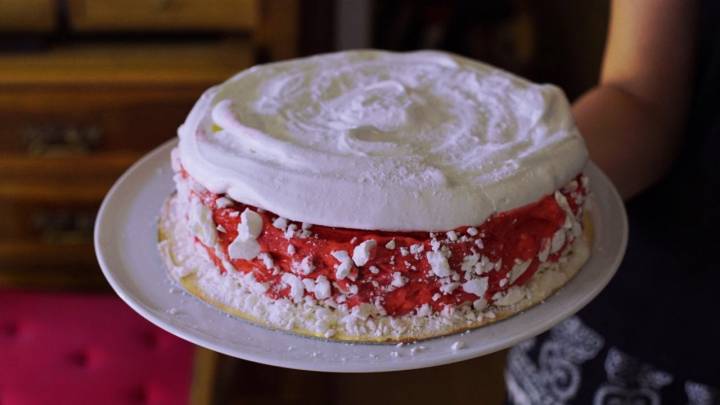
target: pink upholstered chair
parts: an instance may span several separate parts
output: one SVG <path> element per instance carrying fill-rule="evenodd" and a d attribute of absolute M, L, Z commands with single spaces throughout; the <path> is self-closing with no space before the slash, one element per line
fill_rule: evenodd
<path fill-rule="evenodd" d="M 0 405 L 63 404 L 134 404 L 171 405 L 208 402 L 210 389 L 198 385 L 210 383 L 207 373 L 212 373 L 212 367 L 198 355 L 195 346 L 161 330 L 139 316 L 114 295 L 101 295 L 0 291 Z"/>

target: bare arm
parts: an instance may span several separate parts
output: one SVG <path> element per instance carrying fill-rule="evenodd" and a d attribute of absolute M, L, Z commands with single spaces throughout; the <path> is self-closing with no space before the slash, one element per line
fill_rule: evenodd
<path fill-rule="evenodd" d="M 574 103 L 573 110 L 578 126 L 587 142 L 591 157 L 610 177 L 625 199 L 635 195 L 661 178 L 669 167 L 682 140 L 682 130 L 688 107 L 693 56 L 695 0 L 613 0 L 609 30 L 599 85 L 586 93 Z"/>

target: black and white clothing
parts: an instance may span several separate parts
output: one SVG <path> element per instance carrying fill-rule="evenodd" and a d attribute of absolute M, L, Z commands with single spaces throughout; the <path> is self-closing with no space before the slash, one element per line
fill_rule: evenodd
<path fill-rule="evenodd" d="M 720 102 L 720 1 L 708 0 L 701 3 L 696 83 L 684 145 L 669 175 L 659 184 L 627 203 L 630 231 L 627 254 L 617 274 L 605 290 L 584 309 L 549 332 L 521 344 L 511 350 L 506 371 L 509 401 L 520 404 L 720 404 L 720 246 L 715 241 L 720 233 Z"/>

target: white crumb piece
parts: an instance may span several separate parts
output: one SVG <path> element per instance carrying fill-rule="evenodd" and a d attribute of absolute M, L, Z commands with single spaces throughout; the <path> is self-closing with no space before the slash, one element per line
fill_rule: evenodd
<path fill-rule="evenodd" d="M 450 275 L 450 269 L 449 264 L 446 257 L 440 252 L 432 251 L 434 252 L 427 252 L 426 255 L 428 261 L 431 266 L 432 272 L 438 277 L 446 277 Z"/>
<path fill-rule="evenodd" d="M 332 329 L 328 329 L 324 334 L 325 339 L 326 338 L 329 338 L 335 335 L 336 331 Z"/>
<path fill-rule="evenodd" d="M 481 239 L 477 239 L 475 240 L 475 244 L 479 249 L 483 249 L 484 247 L 483 241 Z"/>
<path fill-rule="evenodd" d="M 294 346 L 291 345 L 287 347 L 287 351 L 293 351 L 295 349 Z"/>
<path fill-rule="evenodd" d="M 432 312 L 432 310 L 429 304 L 425 303 L 418 308 L 416 310 L 416 315 L 421 316 L 429 316 Z"/>
<path fill-rule="evenodd" d="M 294 245 L 288 243 L 287 252 L 290 255 L 294 255 L 296 253 L 296 249 Z"/>
<path fill-rule="evenodd" d="M 396 358 L 400 356 L 399 352 L 395 351 L 392 351 L 390 354 L 391 357 Z"/>
<path fill-rule="evenodd" d="M 400 250 L 401 256 L 407 256 L 409 254 L 409 250 L 406 248 L 405 247 L 401 247 Z"/>
<path fill-rule="evenodd" d="M 481 257 L 477 254 L 471 254 L 473 255 L 468 255 L 463 258 L 463 261 L 461 265 L 461 270 L 466 273 L 474 270 L 475 266 L 479 261 Z"/>
<path fill-rule="evenodd" d="M 557 191 L 556 191 L 554 195 L 556 201 L 561 208 L 565 211 L 570 211 L 570 207 L 568 202 L 566 198 L 561 192 Z"/>
<path fill-rule="evenodd" d="M 258 242 L 254 239 L 243 240 L 240 234 L 228 245 L 228 254 L 231 259 L 241 259 L 250 260 L 255 258 L 260 252 L 260 246 Z"/>
<path fill-rule="evenodd" d="M 542 240 L 541 244 L 541 248 L 539 252 L 538 253 L 538 258 L 542 264 L 543 263 L 546 262 L 549 256 L 551 247 L 551 241 L 547 238 Z"/>
<path fill-rule="evenodd" d="M 448 231 L 446 234 L 448 240 L 453 241 L 451 242 L 457 241 L 458 237 L 457 233 L 454 231 Z"/>
<path fill-rule="evenodd" d="M 439 250 L 441 246 L 439 241 L 437 239 L 433 238 L 430 243 L 432 251 L 436 251 L 435 252 Z"/>
<path fill-rule="evenodd" d="M 504 293 L 496 293 L 493 297 L 496 305 L 503 306 L 509 306 L 514 304 L 525 298 L 525 289 L 520 287 L 516 286 L 512 287 Z"/>
<path fill-rule="evenodd" d="M 201 242 L 207 246 L 212 246 L 216 240 L 216 227 L 212 217 L 212 211 L 201 202 L 199 198 L 195 197 L 191 199 L 190 206 L 188 213 L 188 220 L 191 231 Z"/>
<path fill-rule="evenodd" d="M 451 349 L 454 351 L 458 351 L 464 349 L 466 346 L 464 342 L 460 341 L 456 341 L 451 345 Z"/>
<path fill-rule="evenodd" d="M 312 261 L 312 257 L 310 256 L 305 256 L 307 257 L 303 258 L 301 262 L 299 267 L 301 271 L 304 275 L 308 275 L 312 273 L 315 269 L 315 267 Z"/>
<path fill-rule="evenodd" d="M 358 286 L 354 284 L 353 284 L 348 287 L 348 288 L 350 295 L 356 295 L 358 292 Z"/>
<path fill-rule="evenodd" d="M 563 229 L 559 229 L 559 230 L 555 232 L 552 238 L 550 251 L 551 253 L 555 253 L 559 251 L 563 246 L 565 243 L 565 233 Z"/>
<path fill-rule="evenodd" d="M 504 278 L 500 280 L 499 285 L 501 288 L 506 286 L 508 282 L 508 279 L 506 278 Z"/>
<path fill-rule="evenodd" d="M 176 308 L 171 308 L 166 311 L 166 312 L 171 315 L 175 315 L 179 313 L 179 310 Z"/>
<path fill-rule="evenodd" d="M 282 282 L 290 287 L 290 291 L 289 296 L 294 302 L 300 302 L 304 295 L 304 285 L 301 279 L 293 274 L 289 273 L 285 273 L 281 278 Z"/>
<path fill-rule="evenodd" d="M 407 278 L 403 276 L 400 272 L 394 272 L 392 276 L 393 276 L 393 278 L 391 284 L 394 287 L 398 288 L 402 287 L 406 284 L 407 280 Z"/>
<path fill-rule="evenodd" d="M 404 342 L 400 342 L 396 344 L 395 347 L 398 348 L 402 348 L 404 346 Z"/>
<path fill-rule="evenodd" d="M 280 217 L 278 217 L 273 221 L 272 225 L 276 228 L 285 231 L 288 225 L 288 222 L 286 218 Z"/>
<path fill-rule="evenodd" d="M 303 280 L 302 278 L 303 285 L 306 291 L 310 292 L 314 292 L 315 290 L 315 282 L 313 279 L 309 278 L 304 278 Z"/>
<path fill-rule="evenodd" d="M 264 252 L 258 255 L 258 256 L 261 260 L 266 268 L 270 270 L 273 269 L 274 265 L 274 261 L 270 253 Z"/>
<path fill-rule="evenodd" d="M 523 261 L 516 259 L 512 269 L 510 273 L 510 283 L 514 283 L 529 267 L 531 263 L 531 260 L 527 260 Z"/>
<path fill-rule="evenodd" d="M 467 231 L 468 235 L 473 236 L 479 235 L 478 234 L 479 232 L 477 228 L 473 227 L 468 227 L 466 231 Z"/>
<path fill-rule="evenodd" d="M 331 293 L 331 286 L 327 278 L 321 275 L 322 276 L 317 277 L 315 281 L 315 286 L 314 291 L 316 298 L 320 300 L 325 299 L 330 297 Z"/>
<path fill-rule="evenodd" d="M 350 272 L 352 268 L 352 260 L 349 255 L 346 251 L 334 251 L 330 253 L 333 257 L 339 261 L 339 263 L 336 267 L 336 278 L 339 280 L 346 278 Z"/>
<path fill-rule="evenodd" d="M 440 287 L 440 291 L 445 294 L 450 294 L 456 289 L 460 286 L 460 283 L 454 282 L 443 282 Z"/>
<path fill-rule="evenodd" d="M 297 225 L 295 224 L 289 224 L 286 229 L 284 233 L 284 237 L 287 239 L 290 239 L 294 237 L 297 229 Z"/>
<path fill-rule="evenodd" d="M 582 228 L 579 223 L 578 221 L 573 221 L 572 233 L 575 238 L 580 237 L 582 233 Z"/>
<path fill-rule="evenodd" d="M 385 244 L 385 248 L 389 249 L 390 250 L 395 249 L 396 245 L 396 243 L 394 239 L 392 239 Z"/>
<path fill-rule="evenodd" d="M 362 303 L 352 308 L 350 316 L 356 319 L 365 321 L 371 316 L 376 313 L 375 306 L 371 304 L 366 303 Z"/>
<path fill-rule="evenodd" d="M 304 221 L 301 225 L 301 229 L 306 231 L 311 229 L 311 228 L 313 225 L 309 223 L 305 222 Z"/>
<path fill-rule="evenodd" d="M 240 216 L 240 223 L 238 226 L 238 231 L 239 237 L 244 240 L 255 239 L 261 234 L 262 230 L 263 223 L 262 218 L 259 214 L 246 208 Z"/>
<path fill-rule="evenodd" d="M 487 306 L 487 302 L 485 299 L 481 298 L 474 301 L 473 302 L 473 309 L 476 309 L 474 310 L 479 311 L 486 308 Z"/>
<path fill-rule="evenodd" d="M 441 294 L 439 293 L 435 293 L 434 295 L 433 293 L 432 299 L 433 301 L 437 301 L 441 298 Z"/>
<path fill-rule="evenodd" d="M 357 241 L 357 237 L 353 237 L 350 241 L 351 244 L 353 244 Z"/>
<path fill-rule="evenodd" d="M 377 266 L 371 266 L 370 265 L 369 270 L 372 274 L 378 274 L 380 270 L 379 269 Z"/>
<path fill-rule="evenodd" d="M 235 270 L 235 267 L 228 261 L 223 258 L 224 259 L 221 259 L 222 266 L 228 271 Z M 216 256 L 218 257 L 222 257 L 223 255 L 218 249 L 216 252 Z"/>
<path fill-rule="evenodd" d="M 217 225 L 216 230 L 222 233 L 226 233 L 226 229 L 221 225 Z"/>
<path fill-rule="evenodd" d="M 474 269 L 474 273 L 478 275 L 482 275 L 487 273 L 493 269 L 495 264 L 491 262 L 486 256 L 482 256 L 480 262 L 475 265 Z"/>
<path fill-rule="evenodd" d="M 417 346 L 415 346 L 410 349 L 410 354 L 413 355 L 422 352 L 426 350 L 426 347 L 421 345 Z"/>
<path fill-rule="evenodd" d="M 228 214 L 229 217 L 234 218 L 239 216 L 240 215 L 239 211 L 233 211 Z"/>
<path fill-rule="evenodd" d="M 377 244 L 376 240 L 370 239 L 364 241 L 360 244 L 355 247 L 353 251 L 352 259 L 356 266 L 360 267 L 365 265 L 369 260 L 371 255 Z"/>
<path fill-rule="evenodd" d="M 483 297 L 488 287 L 488 282 L 487 278 L 477 278 L 469 280 L 462 284 L 463 291 L 468 293 L 473 294 L 479 297 Z"/>
<path fill-rule="evenodd" d="M 420 253 L 424 250 L 424 246 L 422 243 L 418 243 L 410 246 L 410 253 L 412 254 L 416 254 Z"/>
<path fill-rule="evenodd" d="M 215 200 L 216 206 L 218 208 L 225 208 L 233 204 L 233 202 L 229 199 L 225 197 L 221 197 Z"/>

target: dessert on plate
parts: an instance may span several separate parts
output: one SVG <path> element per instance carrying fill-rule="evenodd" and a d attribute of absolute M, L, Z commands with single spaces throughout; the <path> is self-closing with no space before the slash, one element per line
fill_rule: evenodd
<path fill-rule="evenodd" d="M 407 341 L 444 335 L 478 327 L 512 315 L 542 301 L 568 281 L 589 258 L 589 226 L 585 206 L 590 187 L 582 171 L 587 159 L 587 150 L 575 126 L 564 94 L 554 86 L 538 85 L 491 66 L 451 54 L 433 51 L 400 53 L 366 50 L 341 52 L 257 66 L 240 73 L 202 95 L 179 130 L 179 144 L 171 156 L 177 190 L 164 204 L 159 221 L 159 247 L 170 275 L 192 294 L 230 314 L 267 326 L 306 335 L 349 341 Z"/>

